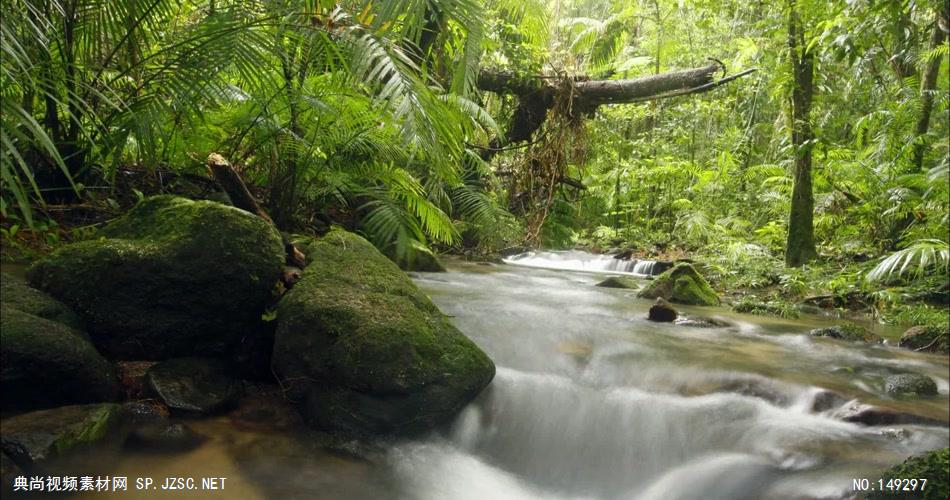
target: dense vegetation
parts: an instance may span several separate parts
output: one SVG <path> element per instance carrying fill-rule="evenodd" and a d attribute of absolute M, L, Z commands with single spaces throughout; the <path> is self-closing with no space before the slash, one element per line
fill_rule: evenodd
<path fill-rule="evenodd" d="M 198 197 L 212 196 L 203 160 L 214 151 L 232 160 L 281 228 L 307 232 L 336 223 L 362 232 L 396 261 L 409 262 L 435 250 L 487 255 L 513 247 L 632 249 L 642 255 L 671 259 L 688 256 L 703 263 L 716 288 L 756 293 L 758 302 L 829 295 L 832 305 L 868 308 L 896 321 L 945 325 L 947 296 L 948 246 L 948 30 L 946 2 L 873 0 L 754 2 L 690 0 L 475 1 L 471 0 L 324 1 L 2 0 L 2 232 L 5 257 L 16 257 L 82 237 L 147 194 L 169 192 Z M 754 67 L 756 71 L 703 93 L 573 110 L 571 96 L 580 82 L 635 78 L 708 65 L 710 57 L 730 76 Z M 556 89 L 523 138 L 531 93 L 483 90 L 484 75 L 504 75 L 509 86 Z"/>

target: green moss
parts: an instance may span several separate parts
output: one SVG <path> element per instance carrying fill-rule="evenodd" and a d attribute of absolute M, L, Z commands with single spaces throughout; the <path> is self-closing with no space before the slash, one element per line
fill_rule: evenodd
<path fill-rule="evenodd" d="M 732 306 L 732 310 L 737 312 L 750 314 L 763 315 L 771 315 L 783 318 L 798 318 L 800 314 L 796 308 L 791 304 L 784 302 L 776 301 L 764 302 L 756 300 L 752 297 L 743 297 L 741 300 Z"/>
<path fill-rule="evenodd" d="M 950 448 L 944 448 L 923 455 L 912 457 L 900 464 L 882 473 L 879 477 L 886 482 L 892 479 L 927 479 L 926 487 L 923 491 L 911 492 L 892 492 L 888 490 L 870 493 L 865 498 L 872 500 L 880 500 L 899 497 L 905 499 L 942 500 L 950 498 Z M 876 480 L 871 482 L 876 485 Z"/>
<path fill-rule="evenodd" d="M 637 294 L 645 298 L 654 298 L 661 297 L 672 302 L 695 305 L 719 305 L 719 299 L 715 292 L 693 266 L 687 263 L 680 263 L 658 276 Z"/>
<path fill-rule="evenodd" d="M 278 232 L 260 218 L 238 209 L 207 201 L 193 201 L 168 195 L 145 199 L 123 217 L 104 228 L 100 239 L 81 242 L 61 248 L 29 269 L 28 278 L 31 284 L 64 301 L 84 318 L 97 345 L 118 358 L 152 359 L 178 355 L 226 352 L 248 326 L 259 320 L 283 265 L 283 246 Z"/>
<path fill-rule="evenodd" d="M 843 323 L 845 324 L 824 328 L 815 329 L 810 332 L 810 335 L 818 337 L 825 337 L 852 342 L 860 342 L 879 343 L 884 342 L 882 338 L 872 333 L 865 328 L 852 323 Z"/>
<path fill-rule="evenodd" d="M 73 403 L 84 403 L 115 400 L 119 392 L 118 380 L 112 367 L 95 349 L 88 339 L 79 332 L 63 324 L 35 316 L 3 304 L 0 308 L 2 315 L 0 319 L 0 365 L 0 381 L 4 409 L 45 407 Z"/>
<path fill-rule="evenodd" d="M 4 444 L 14 446 L 23 451 L 34 463 L 41 464 L 49 460 L 61 457 L 89 447 L 108 443 L 119 444 L 123 441 L 128 415 L 124 408 L 117 404 L 95 404 L 67 406 L 47 410 L 35 411 L 2 420 Z"/>
<path fill-rule="evenodd" d="M 399 405 L 398 400 L 417 394 L 427 395 L 414 410 L 408 405 L 389 420 L 392 427 L 414 426 L 431 420 L 418 417 L 428 409 L 437 408 L 433 415 L 445 416 L 457 410 L 492 379 L 495 370 L 491 360 L 473 343 L 460 333 L 396 265 L 376 250 L 372 244 L 357 235 L 340 230 L 333 230 L 320 239 L 299 239 L 295 241 L 313 263 L 304 270 L 301 279 L 278 305 L 278 326 L 273 359 L 275 371 L 294 387 L 290 393 L 299 400 L 311 388 L 309 384 L 293 384 L 300 380 L 319 380 L 332 387 L 336 395 L 320 403 L 338 407 L 341 413 L 360 412 L 350 406 L 368 407 L 376 404 L 383 414 Z M 386 398 L 388 404 L 380 404 L 378 398 Z"/>
<path fill-rule="evenodd" d="M 62 303 L 54 299 L 46 293 L 28 286 L 25 281 L 4 272 L 0 277 L 0 302 L 19 310 L 36 316 L 58 322 L 80 331 L 84 328 L 83 323 L 75 313 Z"/>

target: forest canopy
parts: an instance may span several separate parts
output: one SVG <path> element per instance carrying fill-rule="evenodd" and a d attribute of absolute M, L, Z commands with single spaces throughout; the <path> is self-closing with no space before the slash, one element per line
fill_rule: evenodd
<path fill-rule="evenodd" d="M 719 286 L 793 298 L 828 294 L 882 311 L 910 296 L 947 296 L 948 237 L 948 5 L 942 0 L 906 1 L 511 0 L 440 0 L 348 1 L 2 0 L 2 226 L 5 255 L 27 253 L 83 237 L 145 196 L 162 192 L 213 198 L 217 190 L 204 162 L 212 152 L 228 158 L 281 230 L 315 232 L 335 223 L 360 232 L 391 258 L 405 264 L 441 251 L 482 257 L 516 249 L 581 247 L 596 251 L 629 251 L 659 259 L 693 258 L 705 262 Z M 946 311 L 920 308 L 900 313 L 906 321 L 932 320 Z"/>

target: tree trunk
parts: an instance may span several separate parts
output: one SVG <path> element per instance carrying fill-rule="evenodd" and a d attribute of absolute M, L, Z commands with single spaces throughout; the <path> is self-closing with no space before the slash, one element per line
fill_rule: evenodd
<path fill-rule="evenodd" d="M 810 115 L 814 86 L 814 54 L 807 46 L 803 35 L 804 29 L 794 0 L 788 0 L 788 47 L 794 85 L 791 92 L 792 121 L 791 136 L 794 153 L 794 180 L 789 219 L 785 260 L 788 267 L 800 266 L 817 256 L 814 234 L 813 221 L 814 203 L 812 187 L 812 153 L 814 137 L 810 121 Z"/>
<path fill-rule="evenodd" d="M 913 163 L 916 171 L 920 171 L 923 166 L 923 161 L 927 146 L 927 142 L 924 136 L 928 133 L 930 119 L 933 108 L 935 90 L 940 68 L 942 57 L 934 57 L 928 62 L 922 78 L 920 94 L 921 102 L 921 113 L 918 119 L 915 130 L 915 143 L 913 149 Z M 935 19 L 929 47 L 931 51 L 941 46 L 946 39 L 947 33 L 941 28 L 941 24 L 948 27 L 948 15 L 946 2 L 942 11 L 938 10 Z"/>

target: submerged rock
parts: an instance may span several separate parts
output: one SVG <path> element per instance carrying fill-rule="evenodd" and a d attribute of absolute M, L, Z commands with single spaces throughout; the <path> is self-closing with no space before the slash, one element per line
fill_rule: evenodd
<path fill-rule="evenodd" d="M 92 404 L 67 406 L 22 414 L 2 420 L 3 452 L 7 454 L 24 470 L 31 470 L 38 466 L 41 467 L 51 460 L 58 459 L 93 446 L 120 444 L 124 441 L 127 429 L 127 412 L 120 404 Z"/>
<path fill-rule="evenodd" d="M 112 366 L 96 350 L 90 341 L 78 331 L 64 324 L 39 317 L 3 304 L 0 308 L 0 392 L 3 410 L 45 408 L 66 404 L 114 401 L 120 394 L 118 379 Z"/>
<path fill-rule="evenodd" d="M 950 333 L 945 329 L 935 327 L 923 326 L 914 326 L 904 332 L 899 341 L 899 346 L 905 348 L 929 352 L 950 353 Z"/>
<path fill-rule="evenodd" d="M 637 281 L 631 278 L 612 276 L 596 284 L 596 286 L 601 287 L 610 288 L 631 289 L 635 289 L 639 288 Z"/>
<path fill-rule="evenodd" d="M 301 280 L 278 304 L 278 322 L 272 366 L 292 398 L 302 403 L 301 411 L 310 424 L 323 428 L 355 432 L 384 433 L 405 433 L 422 431 L 449 419 L 493 380 L 494 364 L 474 343 L 458 331 L 401 270 L 360 236 L 341 230 L 334 230 L 317 240 L 300 241 L 301 246 L 314 263 L 305 270 Z"/>
<path fill-rule="evenodd" d="M 63 324 L 80 332 L 85 336 L 84 325 L 79 316 L 65 305 L 44 292 L 31 287 L 23 280 L 3 272 L 0 276 L 0 303 L 1 303 L 26 313 Z"/>
<path fill-rule="evenodd" d="M 658 297 L 655 303 L 650 308 L 648 312 L 648 318 L 650 321 L 661 322 L 674 322 L 677 318 L 677 312 L 672 305 L 661 297 Z"/>
<path fill-rule="evenodd" d="M 897 396 L 931 396 L 937 394 L 937 387 L 935 382 L 929 377 L 924 375 L 913 373 L 904 373 L 887 376 L 885 379 L 885 393 Z"/>
<path fill-rule="evenodd" d="M 150 368 L 146 375 L 148 387 L 173 413 L 207 415 L 226 409 L 235 403 L 240 394 L 240 383 L 231 378 L 227 364 L 220 360 L 200 358 L 178 358 L 161 362 Z"/>
<path fill-rule="evenodd" d="M 846 324 L 810 330 L 809 334 L 814 337 L 824 337 L 853 342 L 882 343 L 883 339 L 860 326 L 851 324 Z"/>
<path fill-rule="evenodd" d="M 947 422 L 905 412 L 900 412 L 886 408 L 864 404 L 854 401 L 833 411 L 832 416 L 848 422 L 872 426 L 912 424 L 940 426 L 948 426 Z"/>
<path fill-rule="evenodd" d="M 681 326 L 697 328 L 712 328 L 733 327 L 733 324 L 726 321 L 714 318 L 702 317 L 681 317 L 676 319 L 675 323 L 677 326 Z"/>
<path fill-rule="evenodd" d="M 659 275 L 642 290 L 637 295 L 646 298 L 656 298 L 660 297 L 675 303 L 694 305 L 705 305 L 710 306 L 719 304 L 719 299 L 715 292 L 690 263 L 680 263 Z"/>
<path fill-rule="evenodd" d="M 183 423 L 171 423 L 166 422 L 153 422 L 142 424 L 131 431 L 125 445 L 137 449 L 157 451 L 180 452 L 195 448 L 204 441 L 205 437 L 197 433 Z"/>
<path fill-rule="evenodd" d="M 279 233 L 262 219 L 239 209 L 207 201 L 194 201 L 172 196 L 157 196 L 142 201 L 126 215 L 101 230 L 99 239 L 80 242 L 63 247 L 32 266 L 27 272 L 30 283 L 63 301 L 82 315 L 97 346 L 109 355 L 125 359 L 164 359 L 173 356 L 230 352 L 244 330 L 258 322 L 281 272 L 285 255 Z"/>
<path fill-rule="evenodd" d="M 917 479 L 919 484 L 921 479 L 926 479 L 926 488 L 915 491 L 901 491 L 886 489 L 869 493 L 865 498 L 871 500 L 880 500 L 896 498 L 914 500 L 918 499 L 927 500 L 941 500 L 950 498 L 950 448 L 945 448 L 909 458 L 902 463 L 881 473 L 879 477 L 886 483 L 893 479 Z M 872 480 L 870 484 L 877 484 L 876 480 Z"/>

